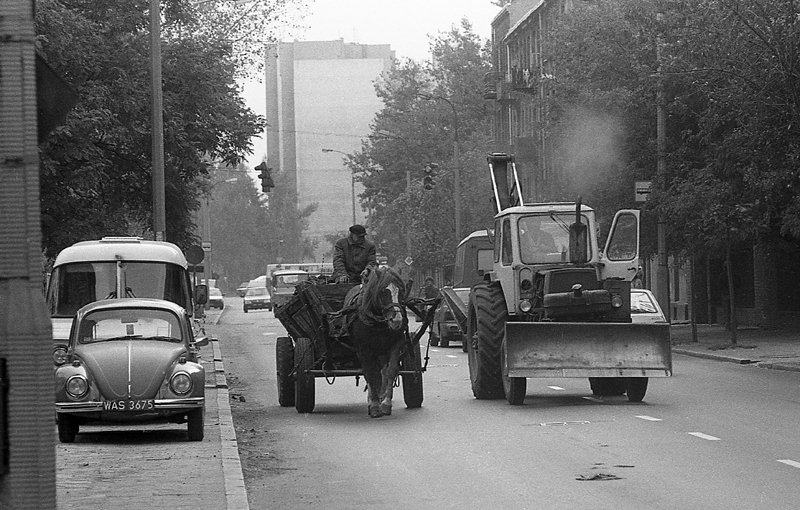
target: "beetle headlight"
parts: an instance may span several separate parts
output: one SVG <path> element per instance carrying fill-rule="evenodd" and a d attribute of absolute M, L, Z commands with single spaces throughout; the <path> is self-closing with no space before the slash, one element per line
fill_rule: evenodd
<path fill-rule="evenodd" d="M 532 309 L 532 305 L 530 301 L 528 300 L 522 300 L 519 305 L 520 310 L 525 313 L 527 313 Z"/>
<path fill-rule="evenodd" d="M 57 346 L 54 351 L 53 356 L 53 360 L 56 366 L 61 366 L 67 362 L 67 349 L 63 346 Z"/>
<path fill-rule="evenodd" d="M 617 308 L 619 308 L 623 306 L 623 300 L 621 296 L 617 294 L 612 296 L 611 303 L 612 307 Z"/>
<path fill-rule="evenodd" d="M 170 387 L 173 392 L 179 395 L 184 395 L 188 393 L 192 390 L 193 384 L 191 377 L 187 373 L 183 372 L 179 372 L 173 375 L 170 381 Z"/>
<path fill-rule="evenodd" d="M 89 387 L 87 379 L 81 375 L 74 375 L 67 380 L 66 385 L 66 390 L 69 395 L 74 398 L 82 398 L 87 394 Z"/>

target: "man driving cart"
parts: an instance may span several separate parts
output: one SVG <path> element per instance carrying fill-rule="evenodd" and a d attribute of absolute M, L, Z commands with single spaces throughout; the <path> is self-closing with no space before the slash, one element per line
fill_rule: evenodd
<path fill-rule="evenodd" d="M 366 228 L 358 223 L 349 228 L 347 236 L 340 239 L 335 243 L 333 262 L 334 270 L 333 277 L 337 283 L 361 283 L 369 272 L 377 268 L 376 249 L 374 244 L 366 239 Z"/>

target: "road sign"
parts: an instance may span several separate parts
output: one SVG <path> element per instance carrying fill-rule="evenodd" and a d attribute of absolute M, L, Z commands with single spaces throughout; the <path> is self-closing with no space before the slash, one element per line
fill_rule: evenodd
<path fill-rule="evenodd" d="M 195 245 L 193 245 L 188 247 L 186 251 L 185 256 L 187 260 L 190 264 L 198 264 L 204 260 L 205 253 L 202 247 Z"/>
<path fill-rule="evenodd" d="M 405 265 L 411 266 L 413 262 L 413 258 L 409 256 L 405 258 L 404 261 L 407 264 Z"/>
<path fill-rule="evenodd" d="M 635 202 L 643 202 L 647 201 L 650 195 L 652 186 L 652 181 L 635 181 Z"/>

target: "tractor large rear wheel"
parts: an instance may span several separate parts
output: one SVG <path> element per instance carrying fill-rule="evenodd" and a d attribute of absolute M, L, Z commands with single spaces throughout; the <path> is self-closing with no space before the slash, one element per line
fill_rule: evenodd
<path fill-rule="evenodd" d="M 467 333 L 469 370 L 472 388 L 474 396 L 479 399 L 496 399 L 505 397 L 501 367 L 502 363 L 501 351 L 507 317 L 506 305 L 501 286 L 497 283 L 484 282 L 476 285 L 471 292 Z"/>
<path fill-rule="evenodd" d="M 315 378 L 313 374 L 308 374 L 307 371 L 313 369 L 315 361 L 315 355 L 312 341 L 308 338 L 298 338 L 295 343 L 294 358 L 296 364 L 295 383 L 295 406 L 298 413 L 309 413 L 313 411 L 315 404 Z"/>
<path fill-rule="evenodd" d="M 292 374 L 294 367 L 294 347 L 291 338 L 287 337 L 278 337 L 276 344 L 277 387 L 279 404 L 283 407 L 290 407 L 295 404 L 295 386 Z"/>

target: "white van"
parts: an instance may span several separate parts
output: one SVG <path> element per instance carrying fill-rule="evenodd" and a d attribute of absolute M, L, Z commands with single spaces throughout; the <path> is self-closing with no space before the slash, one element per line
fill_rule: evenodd
<path fill-rule="evenodd" d="M 128 297 L 163 299 L 180 305 L 192 316 L 195 302 L 202 305 L 207 299 L 207 286 L 199 285 L 193 291 L 186 258 L 180 248 L 170 242 L 146 241 L 138 237 L 105 237 L 100 240 L 79 242 L 61 251 L 57 257 L 47 287 L 47 304 L 53 326 L 53 338 L 56 343 L 63 343 L 67 340 L 72 322 L 77 310 L 87 304 L 98 300 Z"/>

